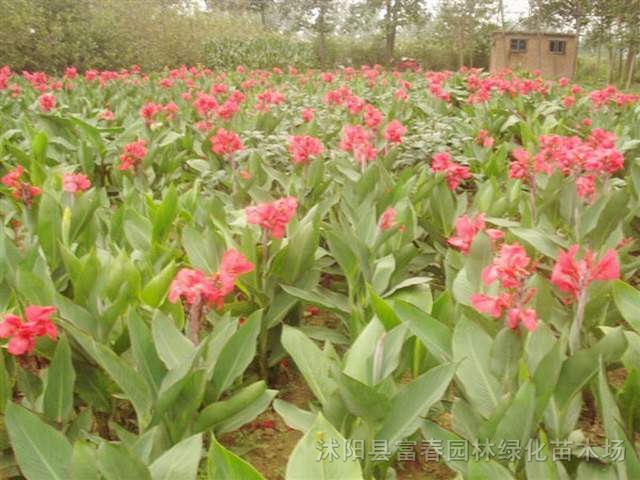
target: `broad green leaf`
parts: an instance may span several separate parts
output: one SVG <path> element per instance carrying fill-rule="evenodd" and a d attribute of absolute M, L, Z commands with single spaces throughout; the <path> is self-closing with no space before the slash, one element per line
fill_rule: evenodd
<path fill-rule="evenodd" d="M 177 328 L 172 318 L 167 316 L 157 311 L 152 321 L 152 334 L 156 350 L 159 356 L 165 364 L 167 368 L 171 370 L 176 368 L 183 364 L 185 360 L 191 357 L 195 350 L 194 346 Z"/>
<path fill-rule="evenodd" d="M 246 321 L 230 338 L 222 349 L 213 370 L 212 382 L 219 399 L 222 394 L 245 370 L 255 357 L 257 339 L 261 329 L 262 317 L 262 311 L 260 310 L 251 315 Z"/>
<path fill-rule="evenodd" d="M 156 308 L 160 306 L 166 296 L 177 271 L 177 267 L 173 259 L 168 265 L 145 285 L 141 293 L 141 298 L 145 303 L 151 307 Z"/>
<path fill-rule="evenodd" d="M 107 480 L 119 480 L 128 479 L 151 480 L 151 476 L 147 467 L 126 448 L 122 445 L 120 445 L 103 441 L 98 449 L 97 456 L 97 460 L 98 468 L 102 476 Z"/>
<path fill-rule="evenodd" d="M 314 413 L 299 408 L 291 403 L 278 399 L 273 401 L 273 408 L 283 419 L 288 426 L 301 432 L 306 433 L 312 425 L 315 419 Z"/>
<path fill-rule="evenodd" d="M 451 361 L 452 357 L 452 335 L 448 326 L 412 305 L 401 301 L 395 301 L 394 310 L 403 322 L 407 322 L 412 333 L 416 335 L 420 341 L 424 344 L 428 351 L 441 363 Z"/>
<path fill-rule="evenodd" d="M 290 286 L 282 285 L 283 290 L 293 296 L 304 301 L 327 310 L 346 314 L 350 313 L 350 309 L 347 298 L 342 295 L 320 287 L 306 290 Z"/>
<path fill-rule="evenodd" d="M 613 281 L 613 294 L 616 305 L 623 317 L 636 332 L 640 333 L 640 291 L 620 280 Z"/>
<path fill-rule="evenodd" d="M 490 354 L 492 343 L 491 337 L 479 326 L 467 318 L 462 318 L 456 325 L 453 336 L 453 357 L 455 362 L 462 361 L 456 373 L 457 383 L 476 410 L 487 419 L 497 407 L 503 392 L 498 381 L 491 372 L 490 363 Z"/>
<path fill-rule="evenodd" d="M 238 413 L 256 401 L 260 396 L 266 392 L 267 388 L 265 381 L 258 381 L 242 389 L 229 398 L 209 405 L 201 411 L 195 421 L 192 431 L 199 432 L 212 428 L 219 423 Z"/>
<path fill-rule="evenodd" d="M 167 370 L 157 354 L 151 334 L 148 327 L 136 312 L 132 310 L 129 314 L 127 321 L 127 325 L 132 348 L 133 356 L 139 371 L 144 378 L 151 389 L 157 393 Z"/>
<path fill-rule="evenodd" d="M 149 468 L 152 480 L 173 480 L 177 479 L 192 480 L 196 479 L 198 472 L 198 466 L 201 458 L 202 442 L 202 435 L 198 434 L 185 439 L 180 442 L 164 453 L 151 464 Z"/>
<path fill-rule="evenodd" d="M 45 415 L 53 421 L 60 423 L 67 422 L 73 408 L 73 389 L 76 375 L 73 367 L 70 347 L 66 336 L 62 335 L 58 341 L 53 358 L 48 370 L 46 387 L 44 393 L 43 406 Z"/>
<path fill-rule="evenodd" d="M 74 443 L 73 448 L 70 469 L 70 480 L 99 480 L 100 477 L 97 465 L 96 454 L 96 449 L 89 442 L 80 440 Z"/>
<path fill-rule="evenodd" d="M 208 480 L 229 480 L 233 479 L 252 480 L 264 480 L 264 478 L 248 463 L 222 446 L 215 437 L 212 437 L 207 461 Z"/>
<path fill-rule="evenodd" d="M 69 470 L 72 454 L 72 447 L 63 434 L 56 430 L 22 407 L 10 402 L 6 407 L 4 420 L 11 444 L 22 473 L 29 480 L 67 480 L 69 476 Z"/>
<path fill-rule="evenodd" d="M 450 363 L 438 366 L 428 371 L 398 391 L 392 400 L 390 408 L 382 425 L 376 434 L 377 439 L 388 441 L 391 448 L 395 448 L 395 442 L 411 435 L 419 428 L 423 418 L 434 404 L 440 400 L 447 390 L 458 366 Z"/>
<path fill-rule="evenodd" d="M 150 419 L 150 411 L 152 404 L 152 396 L 151 391 L 141 374 L 139 373 L 122 358 L 106 346 L 98 343 L 94 340 L 75 328 L 67 324 L 66 329 L 93 359 L 104 369 L 130 400 L 135 408 L 138 417 L 139 427 L 144 428 Z"/>
<path fill-rule="evenodd" d="M 297 329 L 285 325 L 283 328 L 281 342 L 284 348 L 292 358 L 303 376 L 309 387 L 316 397 L 322 404 L 326 404 L 330 395 L 336 388 L 335 382 L 330 375 L 331 364 L 329 360 L 315 344 L 315 343 Z"/>
<path fill-rule="evenodd" d="M 289 480 L 327 479 L 356 480 L 364 479 L 359 461 L 355 458 L 347 459 L 341 458 L 337 459 L 322 458 L 323 446 L 327 449 L 331 449 L 335 452 L 344 452 L 346 439 L 319 413 L 315 421 L 309 430 L 297 444 L 288 460 L 285 478 Z"/>

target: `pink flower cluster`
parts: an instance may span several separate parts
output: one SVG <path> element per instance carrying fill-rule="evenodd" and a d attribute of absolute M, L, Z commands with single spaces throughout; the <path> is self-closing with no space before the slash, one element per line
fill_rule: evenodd
<path fill-rule="evenodd" d="M 272 202 L 268 202 L 245 208 L 247 223 L 261 226 L 264 230 L 270 234 L 272 238 L 279 239 L 283 238 L 287 225 L 295 215 L 298 204 L 296 197 L 288 196 Z"/>
<path fill-rule="evenodd" d="M 56 97 L 51 94 L 42 94 L 38 99 L 39 107 L 42 112 L 49 112 L 55 107 L 56 103 Z"/>
<path fill-rule="evenodd" d="M 506 311 L 506 317 L 508 328 L 515 329 L 521 323 L 527 330 L 534 331 L 537 326 L 537 312 L 533 309 L 526 306 L 535 293 L 535 289 L 526 287 L 526 281 L 533 274 L 535 267 L 522 246 L 517 244 L 503 244 L 493 262 L 482 271 L 481 277 L 484 284 L 488 286 L 498 281 L 501 291 L 499 295 L 495 296 L 476 293 L 471 296 L 471 302 L 475 309 L 482 313 L 487 314 L 495 318 L 500 318 Z"/>
<path fill-rule="evenodd" d="M 433 155 L 431 165 L 431 171 L 434 173 L 444 173 L 448 187 L 448 188 L 453 191 L 457 189 L 462 180 L 471 178 L 471 174 L 468 167 L 459 164 L 453 161 L 451 155 L 447 152 L 440 152 Z"/>
<path fill-rule="evenodd" d="M 385 210 L 382 214 L 379 220 L 378 224 L 378 228 L 383 232 L 388 230 L 395 226 L 397 214 L 396 210 L 392 207 Z"/>
<path fill-rule="evenodd" d="M 504 237 L 504 233 L 497 229 L 486 229 L 485 219 L 483 214 L 478 214 L 474 217 L 464 214 L 455 221 L 455 229 L 456 233 L 447 240 L 449 244 L 459 249 L 464 255 L 468 254 L 470 248 L 477 234 L 483 232 L 489 236 L 492 241 L 496 242 Z"/>
<path fill-rule="evenodd" d="M 484 130 L 480 130 L 475 140 L 476 143 L 488 149 L 492 147 L 494 143 L 494 138 L 490 135 L 488 131 Z"/>
<path fill-rule="evenodd" d="M 219 155 L 230 155 L 245 148 L 239 136 L 235 132 L 229 131 L 223 128 L 219 128 L 214 136 L 210 138 L 212 152 Z"/>
<path fill-rule="evenodd" d="M 577 254 L 580 249 L 579 245 L 572 245 L 567 252 L 562 251 L 559 255 L 551 275 L 551 282 L 558 287 L 560 291 L 570 294 L 573 299 L 577 299 L 581 293 L 585 291 L 592 282 L 598 280 L 602 281 L 609 280 L 614 280 L 620 278 L 620 269 L 617 252 L 613 249 L 609 249 L 602 258 L 598 261 L 594 252 L 587 248 L 580 259 L 577 258 Z"/>
<path fill-rule="evenodd" d="M 42 193 L 41 189 L 28 183 L 22 182 L 22 176 L 24 172 L 24 168 L 20 165 L 12 170 L 1 178 L 1 183 L 9 188 L 10 188 L 13 198 L 17 200 L 25 203 L 25 205 L 30 206 L 34 198 L 38 196 Z"/>
<path fill-rule="evenodd" d="M 385 140 L 390 143 L 402 143 L 404 137 L 408 131 L 406 127 L 401 124 L 398 120 L 392 120 L 387 126 L 385 130 Z"/>
<path fill-rule="evenodd" d="M 343 128 L 341 141 L 339 146 L 341 150 L 352 154 L 356 162 L 364 166 L 367 162 L 375 160 L 377 152 L 372 143 L 373 139 L 373 134 L 370 130 L 358 125 L 348 125 Z"/>
<path fill-rule="evenodd" d="M 63 175 L 63 191 L 70 193 L 77 193 L 82 192 L 88 190 L 91 186 L 91 182 L 85 175 L 81 174 L 67 173 Z"/>
<path fill-rule="evenodd" d="M 47 336 L 52 340 L 56 340 L 57 336 L 57 329 L 55 325 L 51 320 L 51 316 L 56 311 L 55 307 L 49 306 L 38 306 L 33 305 L 26 307 L 25 311 L 26 323 L 18 316 L 10 314 L 5 315 L 4 320 L 0 325 L 0 338 L 10 338 L 7 348 L 8 352 L 13 355 L 18 356 L 32 353 L 35 347 L 35 341 L 37 337 Z"/>
<path fill-rule="evenodd" d="M 305 164 L 309 163 L 311 157 L 317 157 L 325 150 L 319 139 L 312 136 L 304 135 L 294 135 L 289 138 L 288 152 L 292 155 L 292 160 L 294 164 Z"/>
<path fill-rule="evenodd" d="M 144 119 L 146 124 L 148 125 L 156 119 L 158 115 L 164 115 L 166 119 L 171 120 L 178 114 L 179 108 L 177 104 L 173 102 L 170 102 L 165 105 L 152 102 L 147 102 L 140 108 L 140 116 Z"/>
<path fill-rule="evenodd" d="M 592 200 L 595 193 L 595 184 L 598 177 L 605 178 L 624 168 L 624 157 L 615 147 L 616 138 L 615 134 L 599 129 L 593 129 L 585 141 L 577 136 L 545 135 L 539 137 L 540 150 L 534 157 L 525 150 L 520 148 L 512 152 L 513 159 L 510 164 L 509 173 L 511 178 L 525 179 L 530 182 L 536 173 L 551 174 L 558 169 L 565 176 L 575 178 L 578 196 Z"/>
<path fill-rule="evenodd" d="M 142 139 L 125 145 L 122 153 L 120 156 L 120 164 L 117 168 L 122 171 L 136 168 L 143 160 L 147 153 L 146 140 Z"/>
<path fill-rule="evenodd" d="M 176 303 L 181 297 L 186 304 L 191 305 L 198 302 L 202 302 L 210 307 L 214 306 L 218 310 L 222 309 L 225 297 L 235 289 L 236 281 L 240 276 L 253 270 L 254 266 L 244 256 L 234 249 L 228 249 L 222 258 L 219 272 L 209 276 L 198 270 L 183 268 L 177 274 L 170 287 L 168 298 L 171 303 Z"/>

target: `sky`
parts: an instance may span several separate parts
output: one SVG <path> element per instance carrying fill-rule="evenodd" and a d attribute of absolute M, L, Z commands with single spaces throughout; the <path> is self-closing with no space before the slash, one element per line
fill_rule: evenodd
<path fill-rule="evenodd" d="M 527 14 L 529 4 L 528 0 L 503 0 L 504 7 L 505 11 L 505 16 L 506 20 L 510 21 L 517 20 L 526 14 Z M 436 10 L 439 0 L 428 0 L 429 5 L 432 10 Z"/>

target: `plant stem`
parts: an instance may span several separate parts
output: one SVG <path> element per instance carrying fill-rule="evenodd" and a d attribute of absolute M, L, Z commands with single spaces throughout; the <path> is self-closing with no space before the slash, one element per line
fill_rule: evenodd
<path fill-rule="evenodd" d="M 580 348 L 580 335 L 582 328 L 587 300 L 587 288 L 582 288 L 578 297 L 576 312 L 570 333 L 570 352 L 573 356 Z"/>
<path fill-rule="evenodd" d="M 268 383 L 269 372 L 268 357 L 268 335 L 269 333 L 268 328 L 264 323 L 264 318 L 259 338 L 259 365 L 261 377 Z M 262 246 L 263 244 L 262 253 L 262 262 L 261 273 L 262 279 L 261 279 L 263 294 L 266 295 L 267 283 L 268 251 L 268 235 L 266 230 L 263 231 Z"/>
<path fill-rule="evenodd" d="M 191 305 L 189 312 L 190 338 L 194 345 L 197 345 L 199 340 L 199 332 L 201 324 L 201 319 L 203 308 L 202 300 L 199 296 L 196 301 Z"/>

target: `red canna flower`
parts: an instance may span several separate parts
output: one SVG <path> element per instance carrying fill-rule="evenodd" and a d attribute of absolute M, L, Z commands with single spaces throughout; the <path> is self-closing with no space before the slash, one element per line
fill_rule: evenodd
<path fill-rule="evenodd" d="M 364 116 L 364 122 L 367 127 L 371 129 L 375 129 L 381 125 L 383 117 L 381 111 L 371 104 L 367 104 L 364 110 L 363 118 Z"/>
<path fill-rule="evenodd" d="M 238 135 L 234 132 L 225 130 L 224 128 L 219 128 L 214 136 L 210 138 L 212 152 L 221 155 L 230 155 L 236 152 L 244 149 L 243 143 Z"/>
<path fill-rule="evenodd" d="M 25 308 L 26 322 L 23 322 L 18 316 L 9 314 L 5 316 L 4 320 L 0 325 L 0 338 L 10 338 L 7 348 L 8 352 L 13 355 L 18 356 L 29 354 L 34 350 L 36 337 L 48 336 L 52 340 L 57 340 L 57 328 L 50 318 L 56 311 L 55 307 L 49 306 L 44 307 L 40 306 L 31 305 Z"/>
<path fill-rule="evenodd" d="M 370 161 L 375 160 L 377 153 L 375 148 L 371 143 L 373 136 L 372 132 L 358 125 L 348 125 L 344 127 L 340 144 L 340 149 L 352 154 L 357 163 L 363 165 Z"/>
<path fill-rule="evenodd" d="M 573 245 L 568 251 L 560 253 L 552 272 L 551 277 L 551 282 L 559 288 L 562 292 L 569 293 L 573 298 L 577 299 L 587 288 L 593 281 L 600 280 L 614 280 L 620 278 L 620 267 L 617 252 L 610 248 L 598 262 L 593 250 L 586 249 L 581 259 L 577 259 L 576 256 L 580 248 L 579 245 Z"/>
<path fill-rule="evenodd" d="M 224 302 L 224 298 L 234 290 L 237 280 L 240 276 L 253 270 L 254 266 L 242 255 L 234 249 L 230 249 L 223 255 L 220 270 L 209 277 L 199 270 L 184 268 L 179 271 L 171 284 L 168 298 L 171 303 L 175 303 L 181 298 L 186 304 L 191 305 L 200 302 L 218 309 L 222 309 Z"/>
<path fill-rule="evenodd" d="M 24 168 L 22 166 L 18 166 L 2 177 L 1 182 L 4 185 L 10 188 L 13 198 L 24 203 L 25 205 L 30 206 L 32 203 L 34 198 L 38 196 L 42 193 L 40 188 L 29 184 L 22 181 L 21 177 L 24 172 Z"/>
<path fill-rule="evenodd" d="M 483 147 L 488 149 L 492 147 L 494 143 L 494 138 L 490 136 L 488 131 L 484 130 L 480 130 L 475 140 L 478 144 L 483 146 Z"/>
<path fill-rule="evenodd" d="M 82 174 L 77 174 L 67 173 L 63 175 L 63 189 L 65 192 L 74 193 L 82 192 L 88 190 L 91 186 L 91 182 L 86 176 Z"/>
<path fill-rule="evenodd" d="M 478 214 L 475 218 L 469 217 L 466 213 L 456 220 L 455 226 L 456 234 L 448 239 L 449 244 L 459 249 L 463 254 L 467 255 L 475 237 L 479 232 L 483 231 L 495 242 L 503 238 L 505 234 L 501 231 L 496 229 L 485 229 L 484 214 Z"/>
<path fill-rule="evenodd" d="M 462 180 L 471 178 L 471 174 L 468 167 L 459 164 L 451 160 L 451 155 L 446 152 L 440 152 L 433 155 L 431 166 L 431 171 L 434 173 L 444 173 L 449 190 L 455 191 Z"/>
<path fill-rule="evenodd" d="M 296 197 L 290 196 L 271 202 L 263 203 L 256 206 L 248 207 L 245 210 L 246 217 L 249 224 L 254 224 L 259 225 L 275 239 L 281 239 L 284 235 L 286 227 L 295 214 L 297 209 L 298 203 Z"/>
<path fill-rule="evenodd" d="M 319 155 L 325 150 L 319 139 L 311 136 L 301 135 L 296 135 L 289 138 L 289 144 L 288 148 L 289 152 L 292 156 L 293 163 L 298 164 L 308 164 L 310 157 L 314 157 Z"/>
<path fill-rule="evenodd" d="M 391 229 L 395 224 L 397 214 L 396 210 L 392 207 L 385 210 L 381 216 L 378 223 L 378 227 L 381 231 L 385 231 Z"/>
<path fill-rule="evenodd" d="M 52 110 L 56 104 L 56 97 L 51 94 L 42 94 L 38 99 L 39 103 L 39 107 L 42 112 L 48 112 Z"/>
<path fill-rule="evenodd" d="M 306 108 L 302 110 L 301 116 L 302 120 L 306 123 L 307 123 L 311 122 L 314 118 L 314 110 L 310 108 Z"/>
<path fill-rule="evenodd" d="M 398 120 L 393 120 L 386 127 L 384 136 L 386 141 L 390 143 L 402 143 L 404 135 L 407 133 L 407 128 L 402 125 Z"/>
<path fill-rule="evenodd" d="M 525 282 L 533 273 L 535 266 L 527 255 L 522 246 L 517 244 L 503 244 L 494 262 L 483 270 L 481 276 L 484 284 L 489 285 L 498 280 L 501 290 L 499 295 L 493 296 L 480 293 L 476 293 L 471 296 L 471 302 L 474 308 L 480 312 L 487 314 L 495 318 L 500 318 L 506 311 L 506 320 L 509 328 L 516 329 L 520 322 L 528 331 L 534 331 L 537 326 L 537 314 L 534 309 L 526 307 L 535 293 L 535 289 L 526 287 Z"/>
<path fill-rule="evenodd" d="M 120 164 L 118 167 L 119 170 L 124 171 L 130 169 L 135 169 L 142 161 L 147 153 L 147 149 L 145 146 L 147 140 L 141 139 L 125 145 L 122 153 L 120 157 Z"/>

